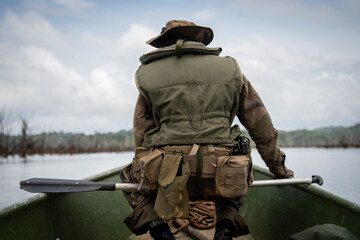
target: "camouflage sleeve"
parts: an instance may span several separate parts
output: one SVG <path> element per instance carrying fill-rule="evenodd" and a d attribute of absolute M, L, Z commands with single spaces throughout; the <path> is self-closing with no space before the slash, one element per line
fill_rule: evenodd
<path fill-rule="evenodd" d="M 149 130 L 153 128 L 153 119 L 151 110 L 148 105 L 145 99 L 140 95 L 139 94 L 135 108 L 133 122 L 133 130 L 135 145 L 135 147 L 141 147 L 144 139 L 144 136 Z"/>
<path fill-rule="evenodd" d="M 241 123 L 248 131 L 256 146 L 259 153 L 271 172 L 278 177 L 283 177 L 286 173 L 284 166 L 285 154 L 281 152 L 277 144 L 278 136 L 278 132 L 273 125 L 270 116 L 259 95 L 245 76 L 243 76 L 244 83 L 240 95 L 240 103 L 237 115 Z"/>

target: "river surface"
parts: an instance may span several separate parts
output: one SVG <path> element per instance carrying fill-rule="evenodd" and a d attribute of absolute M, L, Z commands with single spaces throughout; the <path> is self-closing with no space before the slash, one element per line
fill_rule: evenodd
<path fill-rule="evenodd" d="M 0 158 L 0 209 L 14 204 L 35 195 L 19 189 L 19 182 L 33 177 L 79 179 L 86 178 L 104 171 L 124 165 L 132 160 L 133 152 L 123 152 L 121 153 L 103 153 L 89 154 L 67 155 L 35 155 L 27 157 L 26 161 L 16 156 L 5 159 Z M 310 177 L 315 174 L 322 176 L 324 180 L 324 184 L 321 188 L 360 205 L 360 149 L 330 149 L 308 148 L 287 148 L 283 149 L 287 156 L 286 165 L 295 172 L 295 177 L 299 178 Z M 256 165 L 266 168 L 256 150 L 253 153 L 253 160 Z"/>

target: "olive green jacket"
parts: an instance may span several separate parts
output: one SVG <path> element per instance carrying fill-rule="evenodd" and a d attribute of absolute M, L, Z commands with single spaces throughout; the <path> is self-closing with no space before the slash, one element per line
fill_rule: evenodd
<path fill-rule="evenodd" d="M 283 160 L 277 142 L 278 134 L 263 103 L 258 94 L 247 79 L 241 72 L 239 67 L 234 59 L 230 57 L 219 57 L 222 48 L 207 48 L 200 42 L 185 42 L 181 50 L 181 56 L 175 56 L 175 45 L 159 49 L 144 55 L 140 59 L 142 64 L 136 74 L 136 83 L 140 93 L 135 109 L 133 131 L 134 131 L 135 145 L 147 147 L 165 145 L 203 143 L 230 143 L 241 132 L 237 126 L 231 127 L 235 114 L 247 130 L 254 141 L 260 155 L 272 172 L 278 171 Z"/>

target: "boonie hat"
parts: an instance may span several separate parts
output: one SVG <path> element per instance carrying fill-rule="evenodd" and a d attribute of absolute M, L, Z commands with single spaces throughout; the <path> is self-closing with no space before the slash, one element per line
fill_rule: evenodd
<path fill-rule="evenodd" d="M 208 45 L 212 41 L 213 37 L 213 32 L 211 28 L 196 25 L 195 23 L 183 20 L 169 20 L 166 24 L 162 29 L 161 34 L 147 41 L 146 43 L 153 46 L 158 48 L 170 45 L 169 44 L 169 40 L 173 39 L 186 38 L 192 39 L 192 40 L 204 43 L 204 45 Z"/>

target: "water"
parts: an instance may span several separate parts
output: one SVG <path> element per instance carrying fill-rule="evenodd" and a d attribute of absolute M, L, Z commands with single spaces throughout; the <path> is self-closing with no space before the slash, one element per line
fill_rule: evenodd
<path fill-rule="evenodd" d="M 68 155 L 39 155 L 29 156 L 25 163 L 22 158 L 17 157 L 5 159 L 0 159 L 0 209 L 8 206 L 35 195 L 19 189 L 19 181 L 34 177 L 57 178 L 82 179 L 104 171 L 124 165 L 130 162 L 133 157 L 133 152 L 125 152 L 123 153 L 104 153 L 90 154 Z M 310 177 L 315 174 L 324 177 L 324 184 L 321 188 L 358 204 L 360 204 L 360 177 L 358 173 L 360 170 L 360 149 L 329 149 L 307 148 L 287 148 L 283 149 L 287 156 L 286 165 L 295 172 L 295 177 L 301 178 Z M 253 151 L 253 160 L 256 165 L 267 168 L 256 151 Z"/>
<path fill-rule="evenodd" d="M 50 178 L 81 179 L 124 165 L 132 160 L 133 156 L 133 152 L 124 152 L 122 153 L 102 153 L 88 154 L 66 155 L 49 155 L 39 156 L 41 155 L 28 156 L 26 162 L 21 158 L 17 157 L 5 159 L 0 159 L 0 209 L 9 206 L 34 195 L 19 188 L 19 182 L 33 177 Z"/>
<path fill-rule="evenodd" d="M 360 174 L 359 176 L 360 168 L 360 149 L 348 148 L 350 149 L 332 149 L 310 148 L 287 148 L 282 149 L 286 154 L 286 166 L 292 170 L 293 170 L 296 178 L 305 178 L 310 177 L 313 175 L 319 175 L 324 179 L 324 183 L 321 188 L 334 194 L 351 201 L 360 205 Z M 253 160 L 255 164 L 261 167 L 266 168 L 266 167 L 256 150 L 253 154 Z"/>

